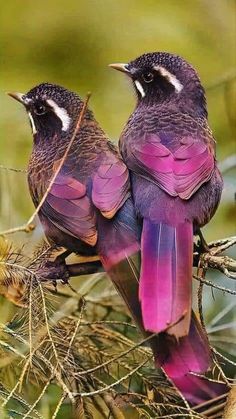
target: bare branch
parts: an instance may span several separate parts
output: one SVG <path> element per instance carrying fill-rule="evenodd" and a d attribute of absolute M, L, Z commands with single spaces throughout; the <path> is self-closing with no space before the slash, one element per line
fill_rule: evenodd
<path fill-rule="evenodd" d="M 224 412 L 223 419 L 235 419 L 236 415 L 236 388 L 234 385 L 231 390 L 226 404 Z"/>

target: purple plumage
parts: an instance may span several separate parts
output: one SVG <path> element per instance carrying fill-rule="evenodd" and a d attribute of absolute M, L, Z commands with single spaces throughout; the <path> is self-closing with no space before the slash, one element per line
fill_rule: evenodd
<path fill-rule="evenodd" d="M 120 139 L 121 154 L 131 173 L 132 192 L 136 213 L 142 224 L 141 247 L 141 270 L 139 296 L 141 304 L 144 329 L 160 333 L 158 347 L 154 346 L 157 362 L 190 402 L 194 404 L 211 398 L 225 390 L 224 386 L 207 382 L 202 378 L 191 375 L 190 371 L 200 374 L 207 371 L 211 362 L 210 350 L 205 334 L 191 310 L 192 289 L 193 236 L 212 217 L 218 205 L 222 189 L 222 179 L 216 165 L 215 154 L 215 143 L 208 125 L 205 95 L 196 71 L 185 61 L 179 57 L 168 53 L 145 54 L 128 64 L 115 64 L 110 66 L 122 71 L 131 78 L 137 95 L 137 107 L 129 119 Z"/>
<path fill-rule="evenodd" d="M 75 139 L 73 146 L 40 210 L 39 214 L 47 239 L 71 251 L 87 256 L 98 254 L 113 283 L 124 300 L 137 324 L 144 335 L 149 334 L 144 330 L 141 307 L 139 300 L 140 242 L 141 223 L 138 222 L 130 195 L 129 173 L 116 148 L 109 142 L 90 111 L 87 111 L 81 129 Z M 57 167 L 67 147 L 82 107 L 82 102 L 76 94 L 56 85 L 43 84 L 33 89 L 26 95 L 18 96 L 34 120 L 34 144 L 28 171 L 28 181 L 33 202 L 37 206 L 42 198 Z M 212 382 L 203 386 L 204 378 L 194 377 L 189 372 L 204 373 L 210 367 L 211 361 L 209 346 L 204 332 L 198 325 L 197 320 L 193 316 L 189 335 L 181 338 L 177 341 L 166 333 L 162 333 L 151 340 L 151 345 L 157 367 L 161 366 L 168 376 L 191 403 L 206 400 L 225 391 L 225 385 L 216 388 Z M 148 219 L 144 223 L 142 241 L 143 255 L 149 262 L 149 237 L 145 240 L 146 232 L 155 245 L 151 248 L 154 263 L 149 268 L 152 276 L 154 271 L 164 270 L 165 276 L 168 272 L 168 281 L 160 287 L 161 294 L 165 294 L 165 317 L 160 319 L 163 329 L 166 319 L 171 323 L 175 317 L 179 318 L 186 308 L 185 289 L 183 296 L 177 286 L 181 276 L 176 258 L 183 257 L 179 246 L 183 231 L 188 245 L 192 235 L 191 224 L 180 221 L 168 202 L 172 221 L 176 221 L 173 226 L 168 219 L 165 225 L 161 220 L 154 222 Z M 173 312 L 165 292 L 166 287 L 184 303 L 180 308 L 176 305 Z M 145 281 L 148 275 L 144 271 L 148 265 L 142 263 L 140 295 L 147 292 Z M 154 260 L 158 240 L 163 243 L 158 260 Z M 190 251 L 184 256 L 190 267 L 192 251 L 189 246 Z M 142 193 L 144 197 L 150 191 L 145 184 Z M 164 265 L 166 260 L 172 260 L 171 269 Z M 144 322 L 145 327 L 148 320 L 145 309 Z M 171 282 L 172 275 L 175 279 L 176 289 Z M 160 313 L 159 302 L 155 310 Z M 151 282 L 150 287 L 157 287 Z M 151 205 L 149 210 L 154 211 Z M 186 322 L 187 316 L 182 320 Z M 201 352 L 200 358 L 197 351 Z"/>
<path fill-rule="evenodd" d="M 165 331 L 168 327 L 168 333 L 174 334 L 177 337 L 188 334 L 191 312 L 191 278 L 193 258 L 192 245 L 193 234 L 192 225 L 188 222 L 172 226 L 164 223 L 154 224 L 144 218 L 143 224 L 141 252 L 142 254 L 142 263 L 139 294 L 142 307 L 144 326 L 146 330 L 154 331 Z"/>
<path fill-rule="evenodd" d="M 161 366 L 167 375 L 189 402 L 193 405 L 201 403 L 226 392 L 227 388 L 224 384 L 220 384 L 215 382 L 210 382 L 203 377 L 196 376 L 193 374 L 204 374 L 208 369 L 211 362 L 211 355 L 209 346 L 206 335 L 203 331 L 194 313 L 192 311 L 192 315 L 189 332 L 188 336 L 180 338 L 178 342 L 174 341 L 169 335 L 164 334 L 160 334 L 158 348 L 154 348 L 157 356 L 155 358 L 156 364 Z"/>
<path fill-rule="evenodd" d="M 137 107 L 129 119 L 120 139 L 120 149 L 124 160 L 131 172 L 132 192 L 137 215 L 143 222 L 141 253 L 142 258 L 141 271 L 140 298 L 145 329 L 159 333 L 165 331 L 177 339 L 188 335 L 191 315 L 193 234 L 209 221 L 218 206 L 222 188 L 222 180 L 215 161 L 215 143 L 208 126 L 205 96 L 196 71 L 185 61 L 179 57 L 166 53 L 145 54 L 126 65 L 113 65 L 131 77 L 138 96 Z"/>

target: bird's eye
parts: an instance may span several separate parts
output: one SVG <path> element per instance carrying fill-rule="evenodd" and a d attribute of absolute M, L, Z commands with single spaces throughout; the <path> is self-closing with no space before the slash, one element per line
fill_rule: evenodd
<path fill-rule="evenodd" d="M 145 82 L 145 83 L 149 83 L 152 82 L 154 78 L 154 74 L 151 72 L 147 72 L 143 74 L 142 77 Z"/>
<path fill-rule="evenodd" d="M 39 104 L 35 106 L 34 110 L 37 115 L 42 115 L 46 113 L 47 111 L 46 107 L 44 105 L 40 104 Z"/>

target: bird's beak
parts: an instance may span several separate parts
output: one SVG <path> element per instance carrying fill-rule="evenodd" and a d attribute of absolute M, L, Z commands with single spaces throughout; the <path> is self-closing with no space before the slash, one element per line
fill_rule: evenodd
<path fill-rule="evenodd" d="M 115 63 L 113 64 L 109 64 L 109 68 L 110 67 L 114 69 L 122 72 L 125 73 L 130 76 L 131 74 L 127 67 L 127 64 L 121 63 Z"/>
<path fill-rule="evenodd" d="M 28 100 L 27 99 L 23 93 L 13 92 L 7 92 L 8 95 L 19 102 L 24 105 L 27 105 L 28 104 Z"/>

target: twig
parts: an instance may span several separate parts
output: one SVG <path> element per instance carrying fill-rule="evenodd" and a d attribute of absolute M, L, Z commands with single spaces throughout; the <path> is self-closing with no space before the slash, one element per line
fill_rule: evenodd
<path fill-rule="evenodd" d="M 193 278 L 201 282 L 206 285 L 211 286 L 211 287 L 222 291 L 233 295 L 236 295 L 236 291 L 230 290 L 227 288 L 217 285 L 210 281 L 197 276 L 198 275 L 193 275 Z"/>
<path fill-rule="evenodd" d="M 214 398 L 215 399 L 208 400 L 201 403 L 193 407 L 192 406 L 192 410 L 199 410 L 205 407 L 207 408 L 213 403 L 215 403 L 221 400 L 226 398 L 228 395 L 228 393 L 224 393 L 226 394 L 223 394 Z"/>
<path fill-rule="evenodd" d="M 104 401 L 109 409 L 110 413 L 111 412 L 114 419 L 125 419 L 125 417 L 122 412 L 116 404 L 115 400 L 113 398 L 110 394 L 106 393 L 108 394 L 104 394 L 103 397 Z"/>
<path fill-rule="evenodd" d="M 0 164 L 0 169 L 4 170 L 11 171 L 18 173 L 27 173 L 27 170 L 25 169 L 19 169 L 10 167 L 6 167 L 6 166 Z"/>
<path fill-rule="evenodd" d="M 215 349 L 216 348 L 213 348 L 213 352 L 218 356 L 222 358 L 222 359 L 226 361 L 230 364 L 234 366 L 236 366 L 236 362 L 234 362 L 226 357 Z"/>
<path fill-rule="evenodd" d="M 132 346 L 132 347 L 116 356 L 110 359 L 102 364 L 98 365 L 97 366 L 90 369 L 86 370 L 82 372 L 79 372 L 75 375 L 80 376 L 88 374 L 89 374 L 98 370 L 116 361 L 121 358 L 122 358 L 139 347 L 146 343 L 158 334 L 154 333 L 144 339 L 140 342 Z"/>
<path fill-rule="evenodd" d="M 230 392 L 229 395 L 225 408 L 223 416 L 223 419 L 235 419 L 236 415 L 236 387 L 233 387 Z"/>
<path fill-rule="evenodd" d="M 211 250 L 211 254 L 214 255 L 215 255 L 235 245 L 236 245 L 236 236 L 231 236 L 231 237 L 220 239 L 209 243 L 209 247 L 211 248 L 213 247 L 215 248 L 216 246 L 216 249 Z"/>
<path fill-rule="evenodd" d="M 58 413 L 59 413 L 61 406 L 66 397 L 66 394 L 63 394 L 59 401 L 53 414 L 51 419 L 55 419 L 56 418 Z"/>
<path fill-rule="evenodd" d="M 95 395 L 100 394 L 104 392 L 109 390 L 118 385 L 124 381 L 132 375 L 137 371 L 143 367 L 151 358 L 152 360 L 152 355 L 151 355 L 139 365 L 130 372 L 115 382 L 109 385 L 94 391 L 88 392 L 76 393 L 72 393 L 74 397 L 78 396 L 83 397 L 91 397 Z"/>
<path fill-rule="evenodd" d="M 201 256 L 201 260 L 203 264 L 207 264 L 209 268 L 217 269 L 224 273 L 227 277 L 232 279 L 236 279 L 236 260 L 233 259 L 227 256 L 215 256 L 210 253 L 206 253 Z"/>
<path fill-rule="evenodd" d="M 37 350 L 37 357 L 46 364 L 46 365 L 55 376 L 56 377 L 64 392 L 70 399 L 73 404 L 74 402 L 74 398 L 70 391 L 62 379 L 61 376 L 55 368 L 45 356 L 39 351 L 39 347 L 36 347 L 34 350 L 35 353 Z M 0 328 L 6 332 L 7 333 L 11 335 L 26 346 L 29 350 L 29 343 L 21 336 L 16 333 L 16 332 L 5 325 L 0 323 Z M 3 407 L 7 404 L 11 397 L 17 397 L 19 396 L 14 396 L 14 392 L 15 392 L 19 384 L 19 379 L 17 383 L 17 384 L 8 396 L 2 405 Z"/>
<path fill-rule="evenodd" d="M 51 382 L 51 379 L 53 378 L 52 375 L 46 383 L 39 395 L 31 407 L 26 413 L 23 417 L 23 419 L 27 419 L 25 418 L 29 417 L 29 415 L 35 408 L 44 395 L 47 389 Z"/>
<path fill-rule="evenodd" d="M 68 360 L 72 346 L 72 345 L 74 341 L 79 328 L 81 324 L 83 312 L 85 307 L 85 302 L 86 301 L 82 300 L 82 304 L 79 317 L 75 327 L 74 333 L 73 333 L 70 341 L 69 344 L 66 356 L 65 357 L 63 362 L 65 363 Z"/>

